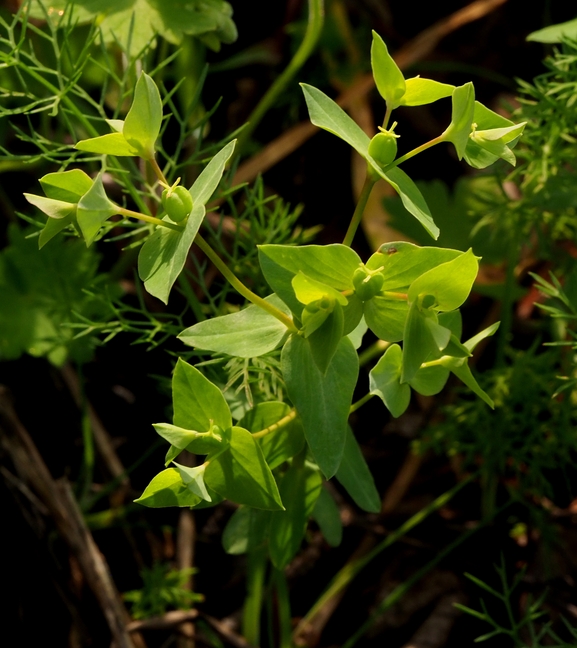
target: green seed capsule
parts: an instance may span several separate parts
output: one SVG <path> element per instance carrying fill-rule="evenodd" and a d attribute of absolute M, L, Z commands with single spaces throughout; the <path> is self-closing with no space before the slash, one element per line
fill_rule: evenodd
<path fill-rule="evenodd" d="M 193 202 L 190 193 L 182 186 L 176 186 L 176 187 L 164 190 L 161 199 L 163 207 L 170 218 L 177 223 L 185 219 L 191 213 L 193 206 Z"/>
<path fill-rule="evenodd" d="M 383 167 L 389 164 L 395 159 L 397 152 L 397 136 L 393 133 L 389 131 L 383 131 L 385 132 L 380 132 L 373 137 L 369 143 L 368 152 L 371 157 Z"/>
<path fill-rule="evenodd" d="M 377 295 L 383 286 L 384 278 L 380 273 L 371 274 L 365 267 L 358 267 L 353 274 L 353 283 L 356 295 L 363 301 L 368 301 Z"/>

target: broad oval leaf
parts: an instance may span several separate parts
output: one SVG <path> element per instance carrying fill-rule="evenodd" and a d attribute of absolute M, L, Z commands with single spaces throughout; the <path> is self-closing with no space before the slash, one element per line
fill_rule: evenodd
<path fill-rule="evenodd" d="M 206 484 L 222 496 L 234 502 L 260 509 L 271 510 L 282 510 L 283 506 L 274 477 L 257 442 L 247 430 L 239 427 L 232 427 L 229 447 L 222 453 L 215 453 L 215 458 L 207 457 L 208 464 L 204 475 Z"/>
<path fill-rule="evenodd" d="M 429 104 L 443 98 L 451 96 L 455 87 L 453 85 L 442 83 L 429 79 L 415 77 L 406 80 L 406 90 L 400 101 L 400 105 L 405 106 L 417 106 Z"/>
<path fill-rule="evenodd" d="M 190 189 L 190 193 L 193 200 L 194 205 L 200 204 L 205 205 L 212 196 L 221 181 L 226 165 L 233 153 L 236 145 L 236 140 L 232 140 L 221 149 L 211 160 L 198 177 Z"/>
<path fill-rule="evenodd" d="M 135 156 L 139 155 L 139 150 L 130 144 L 128 142 L 122 133 L 116 132 L 97 137 L 79 141 L 75 146 L 76 149 L 83 151 L 106 155 L 123 156 Z"/>
<path fill-rule="evenodd" d="M 174 425 L 190 430 L 205 431 L 210 430 L 213 424 L 226 431 L 233 425 L 229 407 L 220 390 L 197 369 L 179 358 L 172 379 L 172 392 L 174 415 Z"/>
<path fill-rule="evenodd" d="M 460 307 L 468 297 L 478 272 L 478 259 L 470 249 L 456 258 L 426 272 L 416 279 L 409 288 L 408 295 L 411 302 L 415 302 L 420 295 L 433 295 L 436 301 L 435 309 L 442 311 L 452 311 Z"/>
<path fill-rule="evenodd" d="M 279 346 L 287 334 L 287 327 L 276 318 L 256 305 L 251 305 L 239 312 L 217 317 L 200 322 L 186 329 L 179 334 L 178 338 L 189 346 L 212 351 L 225 353 L 232 356 L 247 358 L 257 357 L 273 350 Z M 290 312 L 284 303 L 275 295 L 270 295 L 264 299 L 290 316 Z"/>
<path fill-rule="evenodd" d="M 174 468 L 167 468 L 154 477 L 143 493 L 135 502 L 152 508 L 175 507 L 193 507 L 200 503 L 201 499 L 198 495 L 194 494 L 184 483 L 178 471 Z"/>
<path fill-rule="evenodd" d="M 304 433 L 314 458 L 324 475 L 329 478 L 335 474 L 339 466 L 343 455 L 349 411 L 358 375 L 358 356 L 350 340 L 344 336 L 340 342 L 325 375 L 318 368 L 313 358 L 307 341 L 296 335 L 292 335 L 284 346 L 281 358 L 282 371 L 285 379 L 288 394 L 302 420 Z"/>
<path fill-rule="evenodd" d="M 370 329 L 379 339 L 390 342 L 397 342 L 403 339 L 405 324 L 409 310 L 409 306 L 406 300 L 400 299 L 393 299 L 382 296 L 376 296 L 364 305 L 364 316 L 367 324 Z"/>
<path fill-rule="evenodd" d="M 408 384 L 418 393 L 425 396 L 432 396 L 441 392 L 447 381 L 450 373 L 449 370 L 441 366 L 433 366 L 429 367 L 423 367 L 418 370 Z"/>
<path fill-rule="evenodd" d="M 405 412 L 410 402 L 411 392 L 409 385 L 400 383 L 402 369 L 403 357 L 403 353 L 399 345 L 394 344 L 389 347 L 369 374 L 370 382 L 370 393 L 378 396 L 382 400 L 393 416 L 397 418 Z"/>
<path fill-rule="evenodd" d="M 84 194 L 91 188 L 93 181 L 87 174 L 79 169 L 75 169 L 67 171 L 45 174 L 39 181 L 47 197 L 54 199 L 73 203 L 77 203 Z"/>
<path fill-rule="evenodd" d="M 76 204 L 73 204 L 66 202 L 32 194 L 24 193 L 23 195 L 29 203 L 35 206 L 52 219 L 58 220 L 63 219 L 72 214 L 76 211 Z"/>

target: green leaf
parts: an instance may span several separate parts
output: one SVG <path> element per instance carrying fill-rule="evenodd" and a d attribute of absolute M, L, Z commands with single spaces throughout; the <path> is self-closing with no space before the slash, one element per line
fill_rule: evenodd
<path fill-rule="evenodd" d="M 267 463 L 272 470 L 299 453 L 304 446 L 305 440 L 301 423 L 298 419 L 294 419 L 288 425 L 284 425 L 281 429 L 272 431 L 257 440 Z M 290 413 L 291 409 L 286 403 L 273 401 L 269 401 L 258 404 L 241 418 L 237 424 L 253 433 L 258 432 L 274 425 Z"/>
<path fill-rule="evenodd" d="M 410 381 L 409 379 L 409 385 L 417 392 L 425 396 L 432 396 L 441 392 L 447 381 L 450 373 L 449 370 L 441 366 L 433 366 L 419 368 Z"/>
<path fill-rule="evenodd" d="M 99 174 L 89 190 L 80 200 L 77 207 L 77 221 L 86 243 L 87 247 L 94 241 L 100 229 L 101 225 L 113 215 L 119 212 L 116 205 L 107 198 L 102 181 L 102 174 Z"/>
<path fill-rule="evenodd" d="M 367 324 L 370 329 L 379 339 L 390 342 L 397 342 L 403 339 L 405 324 L 409 310 L 409 306 L 406 300 L 396 299 L 391 299 L 381 296 L 377 296 L 365 303 L 364 312 L 364 316 Z"/>
<path fill-rule="evenodd" d="M 380 94 L 387 103 L 387 109 L 391 110 L 400 105 L 406 89 L 405 79 L 401 71 L 389 53 L 385 43 L 378 33 L 373 30 L 373 37 L 371 49 L 371 64 L 376 86 Z"/>
<path fill-rule="evenodd" d="M 368 147 L 370 139 L 351 117 L 331 99 L 320 90 L 305 83 L 301 83 L 305 98 L 311 122 L 318 127 L 335 135 L 346 142 L 365 158 L 368 154 Z"/>
<path fill-rule="evenodd" d="M 232 140 L 227 144 L 216 154 L 198 177 L 190 189 L 190 193 L 193 200 L 193 205 L 202 204 L 205 206 L 216 190 L 222 178 L 225 168 L 233 153 L 236 145 L 236 140 Z"/>
<path fill-rule="evenodd" d="M 433 247 L 420 247 L 414 244 L 402 241 L 398 241 L 384 244 L 379 248 L 378 252 L 372 255 L 367 262 L 366 266 L 371 270 L 383 268 L 381 273 L 384 278 L 383 291 L 400 291 L 407 288 L 421 275 L 430 270 L 459 256 L 462 252 L 456 250 Z"/>
<path fill-rule="evenodd" d="M 461 253 L 458 257 L 426 272 L 416 279 L 411 285 L 408 292 L 409 301 L 414 302 L 421 295 L 433 295 L 436 302 L 434 308 L 443 311 L 451 311 L 460 307 L 468 297 L 478 272 L 478 260 L 471 249 L 465 253 Z"/>
<path fill-rule="evenodd" d="M 238 312 L 209 319 L 198 323 L 182 331 L 177 337 L 189 346 L 212 351 L 225 353 L 232 356 L 247 358 L 257 357 L 276 349 L 283 341 L 287 334 L 286 326 L 276 318 L 256 305 L 251 305 Z M 289 316 L 290 312 L 283 302 L 274 294 L 264 299 Z"/>
<path fill-rule="evenodd" d="M 262 546 L 267 539 L 270 522 L 270 517 L 273 512 L 256 509 L 240 505 L 230 518 L 223 532 L 222 539 L 223 547 L 227 553 L 234 555 L 238 555 L 253 551 Z"/>
<path fill-rule="evenodd" d="M 368 326 L 363 316 L 360 320 L 354 330 L 347 334 L 347 336 L 353 344 L 354 348 L 358 350 L 362 344 L 363 338 L 365 334 L 368 329 Z"/>
<path fill-rule="evenodd" d="M 305 436 L 316 462 L 325 476 L 329 479 L 337 471 L 343 455 L 349 411 L 358 375 L 358 357 L 349 338 L 342 338 L 325 375 L 317 367 L 312 357 L 308 343 L 302 337 L 292 335 L 284 346 L 281 358 L 282 371 L 285 379 L 288 394 L 302 420 Z"/>
<path fill-rule="evenodd" d="M 347 306 L 347 299 L 342 293 L 326 284 L 309 277 L 300 270 L 293 278 L 291 282 L 295 295 L 302 304 L 310 304 L 311 302 L 327 298 L 334 300 L 343 306 Z"/>
<path fill-rule="evenodd" d="M 275 480 L 256 441 L 248 431 L 239 427 L 232 427 L 229 448 L 220 454 L 216 453 L 213 459 L 209 454 L 208 465 L 205 472 L 205 483 L 223 497 L 237 503 L 265 510 L 279 510 L 283 507 Z"/>
<path fill-rule="evenodd" d="M 318 525 L 327 543 L 332 547 L 339 546 L 342 540 L 343 531 L 339 508 L 330 494 L 325 488 L 322 488 L 312 513 L 312 517 Z"/>
<path fill-rule="evenodd" d="M 202 500 L 199 496 L 195 494 L 184 484 L 178 471 L 174 468 L 168 468 L 154 477 L 141 496 L 134 501 L 148 507 L 155 508 L 171 507 L 175 506 L 184 507 L 192 507 L 198 504 Z"/>
<path fill-rule="evenodd" d="M 495 129 L 508 128 L 515 126 L 513 122 L 506 118 L 491 110 L 479 102 L 475 100 L 474 109 L 473 122 L 477 130 L 484 131 Z M 478 169 L 483 169 L 497 161 L 499 156 L 480 146 L 473 138 L 469 137 L 465 151 L 464 157 L 466 162 L 471 166 Z M 512 148 L 517 143 L 513 140 L 508 148 Z"/>
<path fill-rule="evenodd" d="M 122 134 L 129 145 L 138 150 L 140 156 L 146 159 L 152 159 L 155 154 L 155 144 L 160 132 L 162 120 L 162 102 L 158 88 L 152 78 L 142 71 L 135 87 L 133 102 L 130 109 L 125 118 Z"/>
<path fill-rule="evenodd" d="M 183 482 L 189 490 L 201 499 L 205 501 L 211 502 L 212 499 L 207 490 L 204 480 L 204 475 L 206 468 L 206 464 L 194 467 L 189 467 L 174 463 Z"/>
<path fill-rule="evenodd" d="M 470 139 L 481 148 L 497 158 L 501 158 L 515 167 L 516 161 L 515 155 L 507 144 L 513 142 L 515 144 L 523 132 L 526 122 L 507 127 L 484 130 L 475 129 L 470 135 Z"/>
<path fill-rule="evenodd" d="M 298 466 L 293 463 L 283 476 L 278 488 L 286 511 L 276 511 L 271 514 L 269 537 L 269 551 L 272 563 L 278 569 L 284 569 L 299 550 L 306 528 L 308 519 L 311 515 L 322 488 L 322 478 L 318 470 L 314 469 L 307 465 Z"/>
<path fill-rule="evenodd" d="M 367 159 L 380 176 L 388 182 L 398 194 L 406 210 L 417 219 L 429 234 L 436 240 L 439 235 L 439 230 L 434 222 L 428 206 L 417 186 L 406 173 L 399 168 L 392 168 L 384 172 L 377 163 L 369 157 Z"/>
<path fill-rule="evenodd" d="M 363 510 L 373 513 L 378 513 L 381 509 L 381 500 L 375 485 L 373 476 L 367 465 L 361 450 L 349 426 L 347 427 L 345 446 L 342 461 L 336 474 L 337 479 L 358 506 Z"/>
<path fill-rule="evenodd" d="M 127 142 L 123 133 L 114 132 L 97 137 L 79 141 L 74 147 L 79 150 L 99 154 L 119 156 L 135 156 L 139 155 L 139 150 Z"/>
<path fill-rule="evenodd" d="M 217 432 L 213 430 L 206 432 L 198 432 L 194 430 L 190 430 L 166 423 L 153 424 L 155 431 L 175 448 L 179 450 L 187 449 L 190 452 L 196 454 L 209 454 L 222 446 L 225 439 Z"/>
<path fill-rule="evenodd" d="M 406 88 L 405 93 L 400 101 L 399 105 L 406 106 L 417 106 L 429 104 L 435 102 L 440 99 L 451 96 L 455 88 L 455 86 L 438 82 L 430 79 L 425 79 L 417 77 L 406 80 Z"/>
<path fill-rule="evenodd" d="M 307 337 L 313 359 L 318 369 L 325 375 L 332 359 L 343 336 L 344 326 L 344 321 L 343 310 L 340 304 L 336 303 L 332 311 L 320 326 Z"/>
<path fill-rule="evenodd" d="M 41 232 L 38 239 L 39 249 L 41 249 L 53 238 L 63 230 L 74 223 L 75 217 L 75 213 L 71 213 L 70 215 L 61 219 L 49 218 Z"/>
<path fill-rule="evenodd" d="M 405 412 L 410 402 L 411 392 L 409 385 L 405 384 L 401 384 L 400 380 L 402 371 L 403 353 L 399 345 L 394 344 L 389 347 L 369 374 L 370 382 L 370 393 L 379 396 L 394 417 L 399 417 Z"/>
<path fill-rule="evenodd" d="M 73 203 L 77 203 L 84 194 L 92 187 L 93 181 L 86 173 L 78 169 L 74 169 L 68 171 L 45 174 L 39 181 L 47 197 L 57 200 Z"/>
<path fill-rule="evenodd" d="M 441 136 L 445 141 L 449 141 L 454 144 L 459 160 L 463 158 L 468 143 L 474 116 L 475 102 L 474 85 L 470 82 L 464 85 L 456 87 L 453 92 L 452 97 L 452 119 L 450 124 Z"/>
<path fill-rule="evenodd" d="M 499 329 L 500 322 L 496 322 L 468 340 L 463 345 L 472 353 L 478 344 L 484 339 L 488 337 L 493 335 Z"/>
<path fill-rule="evenodd" d="M 422 312 L 417 302 L 413 302 L 410 307 L 406 322 L 404 335 L 401 382 L 404 383 L 411 381 L 423 363 L 438 352 L 439 346 L 434 337 L 431 328 L 427 325 L 428 315 Z"/>
<path fill-rule="evenodd" d="M 333 244 L 325 246 L 313 245 L 298 246 L 276 245 L 259 245 L 259 261 L 266 281 L 273 290 L 289 307 L 299 317 L 303 307 L 296 297 L 292 284 L 292 279 L 300 271 L 308 277 L 339 291 L 349 290 L 353 288 L 352 275 L 361 262 L 360 257 L 349 247 L 339 244 Z"/>
<path fill-rule="evenodd" d="M 212 195 L 221 180 L 224 168 L 234 149 L 235 141 L 232 141 L 216 154 L 199 176 L 190 190 L 194 206 L 183 231 L 179 232 L 163 227 L 158 227 L 152 235 L 146 240 L 139 253 L 138 266 L 139 276 L 143 281 L 148 292 L 162 301 L 166 304 L 172 287 L 184 267 L 190 248 L 205 216 L 205 204 Z"/>
<path fill-rule="evenodd" d="M 72 214 L 76 211 L 76 205 L 66 202 L 32 194 L 24 193 L 24 196 L 29 203 L 35 206 L 52 219 L 63 219 Z"/>
<path fill-rule="evenodd" d="M 481 389 L 473 375 L 467 363 L 466 359 L 454 358 L 446 356 L 441 359 L 442 364 L 458 377 L 470 389 L 493 409 L 494 409 L 494 403 L 490 397 Z"/>
<path fill-rule="evenodd" d="M 209 431 L 213 425 L 217 425 L 221 430 L 226 431 L 232 426 L 232 419 L 228 405 L 220 390 L 199 371 L 194 367 L 179 358 L 175 368 L 172 380 L 172 393 L 175 425 L 190 430 Z"/>
<path fill-rule="evenodd" d="M 533 41 L 543 43 L 561 43 L 563 39 L 571 39 L 573 40 L 577 38 L 577 18 L 568 21 L 552 25 L 530 33 L 526 38 L 527 41 Z"/>

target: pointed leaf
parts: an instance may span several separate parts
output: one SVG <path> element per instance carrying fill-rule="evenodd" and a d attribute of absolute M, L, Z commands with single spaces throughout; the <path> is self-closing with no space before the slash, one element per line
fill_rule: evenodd
<path fill-rule="evenodd" d="M 174 425 L 191 430 L 206 431 L 210 430 L 213 424 L 226 431 L 233 425 L 229 407 L 220 390 L 199 371 L 194 367 L 179 358 L 172 379 L 172 391 L 174 415 Z"/>
<path fill-rule="evenodd" d="M 150 76 L 142 72 L 136 84 L 133 101 L 124 123 L 122 133 L 128 145 L 137 150 L 140 156 L 149 159 L 154 158 L 155 144 L 160 132 L 162 120 L 162 102 L 158 88 Z"/>
<path fill-rule="evenodd" d="M 225 167 L 234 152 L 236 140 L 232 140 L 219 151 L 211 160 L 196 180 L 190 190 L 191 197 L 195 206 L 199 204 L 205 205 L 210 199 L 217 188 L 222 178 Z"/>
<path fill-rule="evenodd" d="M 421 295 L 433 295 L 436 301 L 434 308 L 443 311 L 451 311 L 460 307 L 468 297 L 478 272 L 478 258 L 470 250 L 465 253 L 461 253 L 458 257 L 435 268 L 421 275 L 410 285 L 408 293 L 409 299 L 412 303 Z"/>
<path fill-rule="evenodd" d="M 214 458 L 208 457 L 208 465 L 205 471 L 205 483 L 222 496 L 236 503 L 267 510 L 279 510 L 283 507 L 275 480 L 256 441 L 248 431 L 239 427 L 232 427 L 229 448 L 221 454 L 217 454 Z"/>
<path fill-rule="evenodd" d="M 77 207 L 77 221 L 88 247 L 94 241 L 100 229 L 101 225 L 113 215 L 118 213 L 117 206 L 108 199 L 102 181 L 102 174 L 99 174 L 86 194 L 80 200 Z"/>
<path fill-rule="evenodd" d="M 247 358 L 257 357 L 273 350 L 279 346 L 287 334 L 287 327 L 276 318 L 256 305 L 251 305 L 239 312 L 210 319 L 200 322 L 186 329 L 179 334 L 178 338 L 189 346 L 212 351 L 225 353 L 232 356 Z M 282 301 L 274 294 L 264 299 L 290 316 L 290 311 Z"/>
<path fill-rule="evenodd" d="M 79 150 L 99 154 L 119 156 L 135 156 L 139 155 L 139 150 L 128 143 L 123 134 L 116 132 L 97 137 L 79 141 L 74 147 Z"/>
<path fill-rule="evenodd" d="M 252 509 L 241 505 L 232 515 L 224 529 L 222 536 L 222 544 L 225 551 L 231 555 L 241 555 L 247 552 L 249 548 L 249 539 Z"/>
<path fill-rule="evenodd" d="M 410 307 L 406 322 L 404 334 L 401 382 L 404 383 L 411 381 L 423 363 L 438 352 L 438 346 L 426 322 L 427 317 L 421 310 L 415 301 Z"/>
<path fill-rule="evenodd" d="M 405 209 L 418 220 L 428 233 L 436 240 L 439 235 L 439 230 L 434 222 L 428 206 L 420 191 L 417 186 L 406 173 L 399 168 L 392 168 L 384 172 L 377 163 L 372 158 L 368 157 L 367 159 L 380 176 L 390 184 L 400 197 Z"/>
<path fill-rule="evenodd" d="M 226 441 L 223 436 L 215 432 L 214 430 L 206 432 L 199 432 L 182 428 L 177 426 L 165 423 L 153 424 L 155 431 L 177 449 L 182 450 L 186 449 L 190 452 L 196 454 L 208 454 L 220 448 Z"/>
<path fill-rule="evenodd" d="M 463 158 L 467 144 L 468 144 L 472 126 L 475 106 L 475 97 L 473 84 L 470 82 L 466 84 L 455 88 L 452 95 L 452 119 L 450 124 L 441 136 L 445 141 L 449 141 L 454 144 L 459 160 Z"/>
<path fill-rule="evenodd" d="M 350 428 L 347 425 L 345 448 L 341 464 L 336 474 L 337 479 L 360 508 L 370 513 L 378 513 L 381 508 L 381 502 L 379 494 L 376 488 L 373 476 L 367 465 L 361 450 Z"/>
<path fill-rule="evenodd" d="M 343 529 L 339 509 L 333 498 L 325 488 L 322 488 L 312 513 L 312 517 L 318 525 L 327 543 L 332 547 L 339 546 L 342 540 Z"/>
<path fill-rule="evenodd" d="M 530 33 L 526 38 L 527 41 L 533 41 L 543 43 L 561 43 L 563 39 L 570 39 L 575 40 L 577 37 L 577 18 L 568 21 L 552 25 Z"/>
<path fill-rule="evenodd" d="M 191 491 L 187 487 L 183 482 L 179 472 L 174 468 L 169 468 L 156 475 L 139 498 L 133 501 L 149 507 L 154 508 L 171 507 L 175 506 L 184 507 L 192 507 L 198 504 L 202 499 Z"/>
<path fill-rule="evenodd" d="M 91 188 L 93 181 L 87 174 L 78 169 L 68 171 L 45 174 L 39 181 L 46 195 L 50 198 L 57 200 L 73 203 L 77 203 L 87 191 Z"/>
<path fill-rule="evenodd" d="M 342 338 L 325 375 L 323 375 L 314 362 L 308 342 L 299 336 L 291 336 L 283 348 L 281 363 L 289 397 L 295 406 L 303 422 L 304 433 L 316 462 L 327 478 L 333 477 L 339 466 L 344 448 L 349 410 L 358 375 L 358 357 L 349 338 Z"/>
<path fill-rule="evenodd" d="M 406 89 L 405 80 L 401 71 L 389 53 L 385 43 L 378 33 L 373 30 L 373 37 L 371 49 L 371 64 L 376 86 L 380 94 L 387 103 L 387 109 L 391 110 L 399 106 Z"/>
<path fill-rule="evenodd" d="M 405 412 L 410 402 L 411 392 L 409 385 L 400 383 L 402 368 L 403 354 L 399 345 L 394 344 L 389 347 L 369 374 L 370 380 L 370 393 L 379 396 L 394 417 L 399 417 Z"/>
<path fill-rule="evenodd" d="M 343 306 L 347 306 L 347 299 L 342 293 L 326 284 L 309 277 L 300 270 L 293 278 L 291 282 L 295 295 L 300 302 L 305 305 L 318 300 L 325 298 L 333 299 Z"/>
<path fill-rule="evenodd" d="M 311 122 L 315 125 L 337 136 L 346 142 L 365 158 L 366 158 L 370 139 L 358 125 L 336 103 L 320 90 L 307 84 L 301 83 L 305 98 Z"/>
<path fill-rule="evenodd" d="M 201 465 L 202 466 L 190 467 L 174 463 L 183 482 L 189 490 L 203 500 L 210 502 L 213 501 L 207 490 L 204 480 L 204 475 L 206 467 L 206 463 Z"/>
<path fill-rule="evenodd" d="M 285 507 L 285 511 L 276 511 L 271 515 L 269 537 L 269 551 L 272 562 L 277 569 L 284 569 L 296 554 L 299 549 L 306 530 L 308 519 L 311 515 L 322 488 L 322 478 L 318 470 L 314 470 L 307 465 L 297 467 L 294 463 L 283 476 L 279 486 L 280 496 Z"/>
<path fill-rule="evenodd" d="M 515 126 L 513 122 L 509 120 L 476 101 L 474 108 L 473 122 L 476 126 L 477 130 L 485 131 L 495 129 L 507 128 Z M 498 160 L 498 156 L 492 153 L 475 142 L 473 138 L 469 137 L 465 151 L 464 157 L 466 162 L 471 166 L 478 169 L 483 169 L 492 164 Z M 513 148 L 517 140 L 511 140 L 509 148 Z"/>
<path fill-rule="evenodd" d="M 304 446 L 305 442 L 301 421 L 295 419 L 278 430 L 273 430 L 264 436 L 258 439 L 259 444 L 267 463 L 272 470 L 299 453 Z M 291 409 L 287 404 L 282 402 L 269 401 L 258 404 L 241 418 L 238 425 L 248 430 L 252 433 L 258 432 L 275 425 L 290 413 Z"/>
<path fill-rule="evenodd" d="M 377 296 L 365 303 L 364 316 L 367 324 L 370 329 L 379 339 L 390 342 L 397 342 L 403 339 L 406 320 L 409 310 L 409 306 L 407 300 L 391 299 L 381 296 Z"/>
<path fill-rule="evenodd" d="M 50 240 L 67 227 L 73 223 L 75 214 L 71 213 L 70 215 L 60 219 L 50 218 L 47 221 L 39 236 L 39 249 L 42 249 Z"/>
<path fill-rule="evenodd" d="M 473 375 L 467 363 L 466 359 L 450 358 L 452 357 L 445 356 L 442 360 L 444 366 L 457 376 L 460 380 L 493 409 L 494 409 L 494 403 L 490 397 L 481 389 Z"/>
<path fill-rule="evenodd" d="M 406 88 L 405 93 L 400 101 L 400 105 L 407 106 L 418 106 L 432 103 L 442 98 L 451 96 L 456 86 L 438 82 L 430 79 L 425 79 L 417 77 L 406 80 Z"/>
<path fill-rule="evenodd" d="M 178 231 L 159 226 L 146 240 L 140 251 L 138 259 L 138 271 L 148 293 L 156 297 L 166 304 L 168 301 L 170 290 L 184 267 L 190 248 L 205 216 L 205 206 L 197 203 L 189 216 L 183 231 Z"/>
<path fill-rule="evenodd" d="M 72 214 L 76 211 L 76 204 L 73 204 L 66 202 L 32 194 L 24 193 L 24 196 L 29 203 L 35 206 L 52 219 L 63 219 Z"/>
<path fill-rule="evenodd" d="M 336 303 L 333 310 L 319 327 L 307 337 L 313 359 L 318 369 L 325 375 L 332 359 L 343 336 L 344 324 L 343 310 L 340 304 Z"/>
<path fill-rule="evenodd" d="M 484 339 L 488 337 L 493 335 L 499 329 L 500 322 L 496 322 L 465 342 L 464 346 L 472 353 L 478 344 Z"/>

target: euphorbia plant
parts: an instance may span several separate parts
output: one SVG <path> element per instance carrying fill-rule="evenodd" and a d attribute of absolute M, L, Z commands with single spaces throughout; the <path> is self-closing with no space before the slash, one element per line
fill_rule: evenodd
<path fill-rule="evenodd" d="M 289 402 L 259 402 L 236 422 L 220 388 L 208 380 L 200 370 L 179 358 L 172 378 L 173 422 L 154 424 L 156 432 L 169 443 L 165 468 L 154 478 L 137 501 L 150 507 L 207 507 L 225 498 L 240 505 L 225 531 L 224 546 L 233 553 L 249 552 L 253 567 L 269 556 L 277 571 L 286 566 L 299 549 L 309 516 L 314 516 L 330 542 L 338 542 L 338 512 L 330 496 L 322 488 L 323 479 L 337 478 L 361 509 L 377 512 L 380 505 L 374 482 L 348 424 L 349 413 L 377 395 L 395 418 L 407 410 L 412 389 L 427 396 L 439 393 L 452 372 L 491 407 L 491 399 L 480 389 L 467 364 L 477 342 L 496 332 L 495 324 L 463 343 L 459 308 L 466 301 L 478 271 L 478 258 L 472 253 L 395 241 L 383 245 L 365 262 L 350 248 L 372 188 L 379 179 L 389 183 L 400 197 L 409 215 L 416 218 L 434 239 L 440 233 L 415 182 L 399 167 L 404 161 L 442 142 L 452 143 L 459 158 L 480 169 L 501 158 L 514 164 L 512 149 L 525 125 L 515 124 L 475 101 L 473 85 L 453 86 L 418 77 L 405 79 L 379 36 L 374 33 L 371 57 L 376 86 L 385 101 L 382 128 L 371 140 L 350 117 L 319 89 L 302 84 L 312 122 L 349 143 L 367 162 L 366 182 L 342 244 L 293 246 L 270 244 L 259 246 L 260 267 L 272 293 L 263 299 L 244 284 L 199 233 L 207 203 L 216 191 L 236 145 L 233 140 L 215 155 L 188 190 L 177 181 L 170 184 L 155 159 L 155 144 L 160 135 L 163 117 L 160 93 L 152 78 L 143 72 L 136 86 L 133 102 L 125 120 L 110 120 L 111 134 L 80 141 L 75 148 L 97 154 L 143 158 L 156 175 L 156 214 L 133 211 L 115 203 L 107 197 L 101 175 L 93 179 L 78 169 L 45 175 L 40 181 L 46 196 L 26 195 L 27 199 L 50 217 L 39 237 L 41 246 L 70 225 L 91 245 L 105 222 L 115 215 L 147 222 L 152 226 L 139 254 L 138 271 L 147 291 L 165 303 L 184 266 L 191 247 L 195 242 L 237 291 L 251 304 L 242 310 L 196 323 L 177 336 L 188 347 L 243 358 L 253 358 L 280 351 L 280 362 Z M 396 122 L 389 127 L 392 111 L 400 106 L 418 106 L 450 97 L 452 101 L 452 121 L 438 137 L 397 158 L 402 133 Z M 370 372 L 370 392 L 354 404 L 352 400 L 359 372 L 358 350 L 368 328 L 384 343 L 385 352 Z M 207 457 L 197 467 L 187 467 L 177 460 L 184 450 Z"/>

